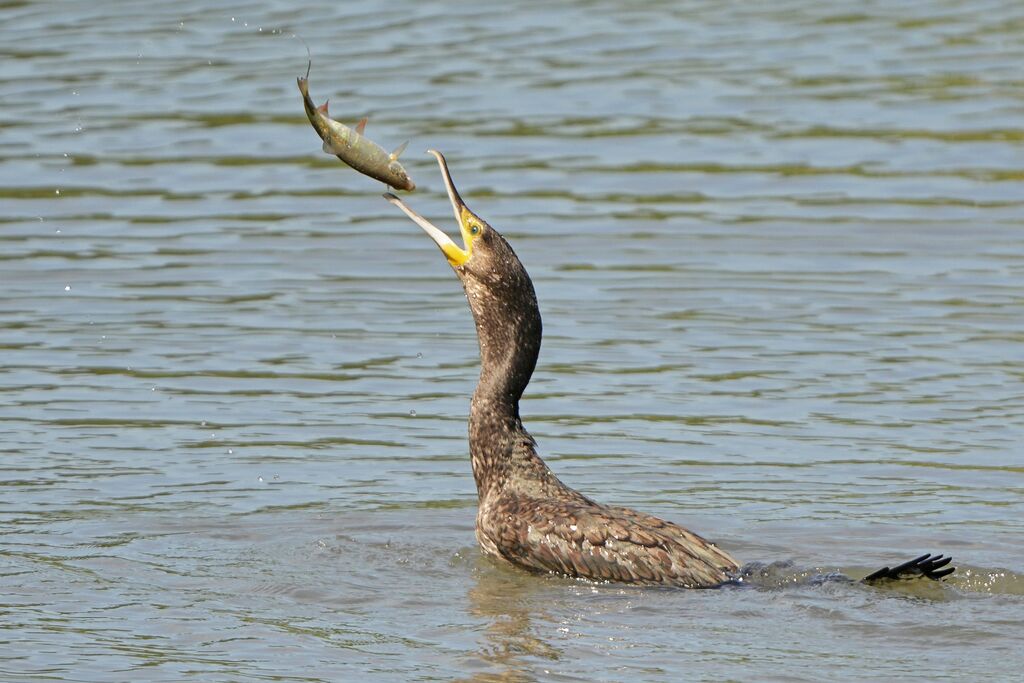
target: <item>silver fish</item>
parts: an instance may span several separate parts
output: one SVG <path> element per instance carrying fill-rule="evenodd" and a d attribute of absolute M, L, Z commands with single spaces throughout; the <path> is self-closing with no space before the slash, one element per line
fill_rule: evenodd
<path fill-rule="evenodd" d="M 303 98 L 305 111 L 312 126 L 322 140 L 324 152 L 334 155 L 354 169 L 391 187 L 408 191 L 414 190 L 416 186 L 398 159 L 408 143 L 404 143 L 391 153 L 367 138 L 363 134 L 367 118 L 363 119 L 352 129 L 330 118 L 327 101 L 319 107 L 315 106 L 309 94 L 308 83 L 309 72 L 311 65 L 311 60 L 305 77 L 297 77 L 298 87 Z"/>

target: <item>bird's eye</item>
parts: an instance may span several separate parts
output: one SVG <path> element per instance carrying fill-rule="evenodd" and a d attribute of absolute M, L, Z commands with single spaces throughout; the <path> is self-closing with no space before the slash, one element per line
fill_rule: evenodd
<path fill-rule="evenodd" d="M 478 235 L 480 231 L 480 227 L 477 225 L 472 225 L 470 229 L 470 233 L 473 235 Z"/>

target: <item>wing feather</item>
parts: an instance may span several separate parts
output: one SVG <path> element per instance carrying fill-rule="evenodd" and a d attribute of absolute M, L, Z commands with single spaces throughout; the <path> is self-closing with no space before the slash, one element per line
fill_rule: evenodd
<path fill-rule="evenodd" d="M 704 539 L 670 522 L 625 508 L 615 508 L 569 502 L 517 498 L 500 501 L 493 507 L 498 513 L 480 520 L 488 537 L 494 539 L 499 553 L 505 560 L 530 569 L 598 580 L 610 580 L 647 584 L 663 584 L 702 587 L 716 586 L 727 580 L 738 565 L 729 555 Z"/>

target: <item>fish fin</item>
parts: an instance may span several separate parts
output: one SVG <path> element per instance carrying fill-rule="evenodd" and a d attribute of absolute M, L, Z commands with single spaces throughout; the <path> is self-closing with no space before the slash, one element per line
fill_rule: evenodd
<path fill-rule="evenodd" d="M 322 147 L 324 153 L 331 155 L 338 156 L 339 152 L 335 146 L 331 144 L 330 140 L 324 140 Z"/>
<path fill-rule="evenodd" d="M 325 116 L 329 116 L 329 100 L 325 100 L 325 102 L 316 109 Z"/>
<path fill-rule="evenodd" d="M 389 155 L 391 160 L 396 161 L 405 150 L 409 143 L 407 140 L 398 147 Z"/>
<path fill-rule="evenodd" d="M 364 132 L 368 119 L 367 117 L 363 117 L 356 125 L 354 129 L 356 133 L 361 135 L 365 133 Z"/>

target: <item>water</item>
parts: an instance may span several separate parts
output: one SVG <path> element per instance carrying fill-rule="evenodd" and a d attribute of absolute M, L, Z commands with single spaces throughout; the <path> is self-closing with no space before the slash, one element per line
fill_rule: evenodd
<path fill-rule="evenodd" d="M 486 8 L 464 3 L 263 3 L 215 8 L 187 0 L 175 3 L 9 3 L 1 10 L 4 64 L 0 85 L 0 349 L 0 678 L 6 681 L 349 680 L 601 681 L 910 679 L 1009 680 L 1020 672 L 1024 613 L 1024 458 L 1024 248 L 1024 100 L 1021 87 L 1024 15 L 1018 3 L 912 2 L 844 10 L 803 0 L 741 7 L 709 3 L 506 3 Z M 695 592 L 627 588 L 524 575 L 481 559 L 472 535 L 475 500 L 464 421 L 478 366 L 472 323 L 456 280 L 429 239 L 379 196 L 383 188 L 325 156 L 303 116 L 294 78 L 305 71 L 305 50 L 296 33 L 313 49 L 312 94 L 348 122 L 369 115 L 368 134 L 387 147 L 412 140 L 404 161 L 420 188 L 406 201 L 451 230 L 450 210 L 427 146 L 445 151 L 467 202 L 509 237 L 535 280 L 545 322 L 544 350 L 522 414 L 562 479 L 595 498 L 667 516 L 715 539 L 744 561 L 784 561 L 760 589 Z M 926 551 L 953 553 L 961 570 L 945 585 L 879 592 L 845 584 L 791 585 L 816 570 L 855 575 Z"/>

